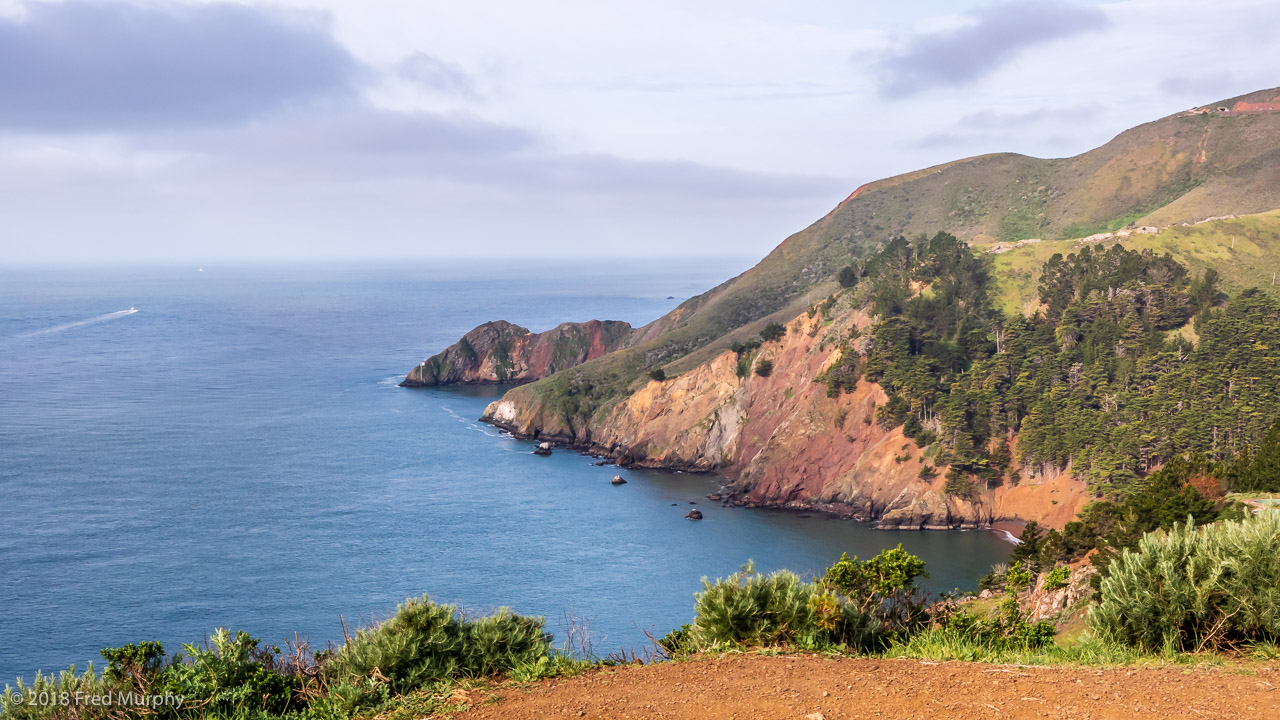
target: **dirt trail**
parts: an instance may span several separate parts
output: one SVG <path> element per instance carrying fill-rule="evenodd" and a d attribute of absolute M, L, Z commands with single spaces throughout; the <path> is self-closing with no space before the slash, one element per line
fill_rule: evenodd
<path fill-rule="evenodd" d="M 1280 718 L 1280 671 L 1273 665 L 1256 669 L 1256 675 L 1209 669 L 1168 668 L 1082 669 L 1020 667 L 958 662 L 930 663 L 913 660 L 837 659 L 811 656 L 771 657 L 744 655 L 687 662 L 625 667 L 503 691 L 499 703 L 476 706 L 458 719 L 608 718 L 614 720 L 649 718 L 715 720 L 828 720 L 856 718 L 959 720 L 1058 718 L 1077 720 L 1122 720 L 1190 718 L 1244 720 Z"/>

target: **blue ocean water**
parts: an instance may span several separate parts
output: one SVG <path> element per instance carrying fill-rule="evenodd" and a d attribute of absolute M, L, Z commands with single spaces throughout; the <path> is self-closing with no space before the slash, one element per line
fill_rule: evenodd
<path fill-rule="evenodd" d="M 493 388 L 412 390 L 395 387 L 405 372 L 482 321 L 503 318 L 540 331 L 562 321 L 607 318 L 643 324 L 748 265 L 726 261 L 685 265 L 450 265 L 48 269 L 0 269 L 0 683 L 98 659 L 99 648 L 154 638 L 173 651 L 225 625 L 277 643 L 297 632 L 320 644 L 342 637 L 339 616 L 351 624 L 390 614 L 398 601 L 422 594 L 484 612 L 501 605 L 545 617 L 557 629 L 567 613 L 590 625 L 597 652 L 633 647 L 690 619 L 701 576 L 724 576 L 750 558 L 761 568 L 817 572 L 845 552 L 866 556 L 900 542 L 927 561 L 933 590 L 969 587 L 990 564 L 1008 559 L 1009 546 L 989 532 L 879 532 L 851 522 L 755 510 L 725 509 L 703 497 L 720 486 L 715 477 L 629 470 L 623 487 L 608 483 L 617 471 L 567 451 L 536 458 L 531 443 L 512 439 L 475 420 L 499 391 Z M 701 523 L 682 519 L 693 501 L 707 515 Z"/>

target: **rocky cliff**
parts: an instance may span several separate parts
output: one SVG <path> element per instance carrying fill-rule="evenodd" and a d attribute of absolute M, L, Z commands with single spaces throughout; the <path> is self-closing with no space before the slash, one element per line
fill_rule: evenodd
<path fill-rule="evenodd" d="M 400 384 L 406 387 L 470 384 L 525 383 L 546 377 L 558 371 L 574 367 L 618 349 L 624 345 L 634 331 L 627 322 L 593 320 L 585 323 L 564 323 L 543 333 L 534 333 L 523 327 L 504 321 L 489 322 L 475 328 L 456 343 L 413 369 Z"/>
<path fill-rule="evenodd" d="M 826 318 L 821 312 L 796 318 L 783 338 L 742 354 L 727 351 L 675 378 L 645 383 L 591 426 L 570 427 L 559 413 L 540 404 L 536 393 L 511 393 L 488 406 L 483 419 L 523 436 L 550 439 L 632 465 L 719 472 L 726 477 L 730 499 L 737 504 L 823 510 L 897 529 L 978 528 L 1000 520 L 1036 520 L 1047 526 L 1062 527 L 1089 499 L 1084 485 L 1066 473 L 1045 477 L 1027 471 L 1025 481 L 990 488 L 978 483 L 965 498 L 944 491 L 945 467 L 937 468 L 899 428 L 885 429 L 873 419 L 876 407 L 887 399 L 878 385 L 861 380 L 853 392 L 830 398 L 820 376 L 845 351 L 838 340 L 856 326 L 864 326 L 871 320 L 861 311 L 833 308 Z M 774 368 L 765 377 L 755 372 L 766 360 Z"/>

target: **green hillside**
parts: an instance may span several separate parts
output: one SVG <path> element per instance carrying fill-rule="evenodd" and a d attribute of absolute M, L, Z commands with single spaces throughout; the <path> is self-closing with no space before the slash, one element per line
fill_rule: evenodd
<path fill-rule="evenodd" d="M 1118 242 L 1128 249 L 1168 253 L 1198 275 L 1208 268 L 1213 268 L 1221 274 L 1223 288 L 1232 294 L 1249 287 L 1270 288 L 1280 267 L 1280 210 L 1186 226 L 1177 225 L 1160 229 L 1157 234 L 1133 234 L 1126 238 L 1104 241 L 1097 244 L 1106 247 Z M 1000 294 L 1000 306 L 1007 312 L 1030 313 L 1038 304 L 1036 285 L 1041 267 L 1054 253 L 1065 255 L 1078 251 L 1085 245 L 1076 240 L 1056 240 L 1027 245 L 993 256 Z"/>

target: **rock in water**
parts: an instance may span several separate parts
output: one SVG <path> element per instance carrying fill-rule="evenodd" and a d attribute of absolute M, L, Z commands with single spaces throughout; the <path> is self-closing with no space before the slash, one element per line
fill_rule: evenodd
<path fill-rule="evenodd" d="M 626 484 L 627 481 L 621 476 L 614 476 L 611 481 L 613 485 L 619 485 Z"/>
<path fill-rule="evenodd" d="M 710 493 L 706 495 L 707 499 L 714 501 L 719 501 L 723 498 L 720 494 L 714 493 Z"/>
<path fill-rule="evenodd" d="M 552 452 L 551 444 L 548 442 L 541 442 L 533 452 L 535 455 L 546 456 L 550 455 Z"/>
<path fill-rule="evenodd" d="M 700 520 L 704 517 L 700 510 L 694 509 L 689 512 L 685 517 L 691 520 Z"/>

